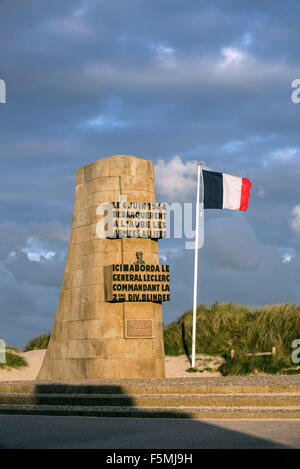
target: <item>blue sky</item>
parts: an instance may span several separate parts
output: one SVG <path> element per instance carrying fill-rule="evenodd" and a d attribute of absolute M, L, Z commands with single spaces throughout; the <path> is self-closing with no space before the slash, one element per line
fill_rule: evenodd
<path fill-rule="evenodd" d="M 150 0 L 69 0 L 48 2 L 44 0 L 2 0 L 0 7 L 0 78 L 5 80 L 7 88 L 7 104 L 0 104 L 0 179 L 0 336 L 10 343 L 22 345 L 33 336 L 51 329 L 56 311 L 64 269 L 72 215 L 76 169 L 97 159 L 114 154 L 132 154 L 151 159 L 155 163 L 157 197 L 159 201 L 193 202 L 195 195 L 196 161 L 201 159 L 213 170 L 248 177 L 253 183 L 248 213 L 212 210 L 206 212 L 205 243 L 199 254 L 199 302 L 234 301 L 253 305 L 300 300 L 300 137 L 299 132 L 300 106 L 291 102 L 291 82 L 300 76 L 299 52 L 300 34 L 299 28 L 300 6 L 298 1 L 238 1 L 164 0 L 155 2 Z M 171 301 L 163 306 L 165 322 L 170 322 L 192 306 L 193 252 L 184 249 L 184 240 L 161 240 L 160 245 L 161 260 L 170 264 L 172 273 Z"/>

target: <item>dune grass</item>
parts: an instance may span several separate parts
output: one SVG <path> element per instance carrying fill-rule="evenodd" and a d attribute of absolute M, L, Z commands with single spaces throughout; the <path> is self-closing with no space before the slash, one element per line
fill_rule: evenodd
<path fill-rule="evenodd" d="M 49 346 L 48 345 L 50 339 L 50 335 L 47 333 L 45 333 L 32 339 L 24 348 L 24 352 L 29 352 L 27 351 L 36 350 L 45 349 Z"/>
<path fill-rule="evenodd" d="M 245 375 L 261 372 L 271 374 L 283 373 L 288 374 L 300 374 L 300 364 L 294 364 L 291 359 L 293 340 L 300 339 L 300 304 L 287 304 L 267 305 L 254 309 L 250 307 L 233 303 L 216 303 L 211 306 L 202 303 L 197 309 L 197 322 L 196 353 L 202 353 L 214 356 L 221 356 L 225 358 L 225 362 L 220 365 L 218 369 L 222 375 Z M 192 329 L 192 311 L 187 311 L 176 321 L 165 327 L 164 332 L 165 355 L 177 356 L 184 354 L 191 355 Z M 46 349 L 51 335 L 45 333 L 31 340 L 25 347 L 23 351 Z M 16 353 L 12 357 L 13 349 L 7 351 L 7 363 L 17 363 L 14 367 L 23 366 L 23 358 Z M 246 353 L 270 352 L 275 345 L 277 355 L 262 357 L 249 357 Z M 235 355 L 231 359 L 230 354 L 231 349 L 235 349 Z M 196 371 L 190 368 L 190 372 Z"/>
<path fill-rule="evenodd" d="M 7 346 L 6 348 L 5 363 L 0 363 L 0 370 L 3 369 L 7 369 L 12 368 L 17 369 L 22 368 L 28 366 L 28 364 L 24 357 L 21 354 L 20 356 L 21 352 L 17 347 L 11 346 Z"/>
<path fill-rule="evenodd" d="M 17 353 L 22 353 L 22 350 L 15 346 L 11 345 L 7 345 L 6 348 L 6 350 L 10 350 Z"/>
<path fill-rule="evenodd" d="M 292 363 L 291 356 L 293 350 L 291 345 L 294 339 L 300 338 L 300 305 L 294 304 L 283 304 L 262 306 L 255 309 L 234 303 L 216 303 L 210 307 L 203 303 L 197 308 L 197 325 L 196 352 L 226 357 L 226 361 L 218 369 L 224 375 L 243 375 L 257 372 L 274 373 L 285 372 L 290 374 L 300 372 L 295 368 L 299 365 Z M 175 322 L 167 326 L 164 331 L 165 354 L 174 356 L 186 353 L 191 354 L 192 330 L 192 312 L 188 311 Z M 278 352 L 272 357 L 247 357 L 246 353 L 266 352 L 271 350 L 274 345 Z M 231 360 L 230 355 L 231 348 L 235 350 L 235 356 Z"/>

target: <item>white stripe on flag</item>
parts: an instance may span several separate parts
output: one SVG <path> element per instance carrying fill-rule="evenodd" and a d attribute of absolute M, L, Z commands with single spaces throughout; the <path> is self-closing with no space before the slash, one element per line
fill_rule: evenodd
<path fill-rule="evenodd" d="M 241 200 L 242 178 L 223 173 L 223 209 L 228 209 L 239 210 L 240 208 Z"/>

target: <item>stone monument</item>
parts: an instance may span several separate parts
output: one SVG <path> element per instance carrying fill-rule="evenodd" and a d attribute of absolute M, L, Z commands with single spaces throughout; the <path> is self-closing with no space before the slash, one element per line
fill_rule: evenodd
<path fill-rule="evenodd" d="M 77 174 L 73 217 L 67 258 L 63 283 L 56 316 L 47 351 L 37 381 L 82 382 L 100 379 L 161 378 L 165 377 L 162 310 L 161 301 L 169 301 L 169 266 L 159 264 L 158 239 L 165 236 L 165 214 L 163 206 L 156 204 L 153 163 L 145 159 L 127 155 L 114 155 L 97 161 L 78 169 Z M 108 224 L 106 204 L 111 210 Z"/>

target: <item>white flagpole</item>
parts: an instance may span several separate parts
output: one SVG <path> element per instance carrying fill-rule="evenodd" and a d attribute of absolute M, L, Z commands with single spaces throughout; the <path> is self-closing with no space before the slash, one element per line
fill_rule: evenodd
<path fill-rule="evenodd" d="M 198 272 L 198 260 L 199 238 L 199 227 L 200 205 L 200 176 L 202 180 L 202 162 L 198 162 L 197 188 L 196 213 L 196 228 L 195 245 L 194 268 L 194 281 L 193 304 L 193 321 L 192 344 L 192 367 L 195 367 L 195 356 L 196 334 L 196 321 L 197 299 Z M 203 186 L 202 188 L 202 200 L 203 198 Z M 201 210 L 204 209 L 202 205 Z"/>

